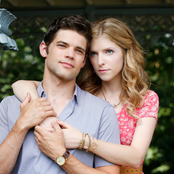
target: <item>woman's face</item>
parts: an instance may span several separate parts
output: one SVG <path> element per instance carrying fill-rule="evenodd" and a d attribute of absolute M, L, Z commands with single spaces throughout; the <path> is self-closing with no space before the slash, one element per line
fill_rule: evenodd
<path fill-rule="evenodd" d="M 121 73 L 123 66 L 123 60 L 124 58 L 122 50 L 119 46 L 105 37 L 104 36 L 100 36 L 100 37 L 93 39 L 91 45 L 90 60 L 95 72 L 99 77 L 102 81 L 111 81 L 121 77 Z"/>

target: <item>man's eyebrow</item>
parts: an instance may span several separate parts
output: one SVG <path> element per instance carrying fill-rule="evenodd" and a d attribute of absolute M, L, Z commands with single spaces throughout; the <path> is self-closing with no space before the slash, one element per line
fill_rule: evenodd
<path fill-rule="evenodd" d="M 69 45 L 69 44 L 63 41 L 57 41 L 57 44 L 63 43 L 61 44 Z M 77 46 L 77 48 L 85 52 L 87 51 L 83 48 L 79 46 Z"/>
<path fill-rule="evenodd" d="M 57 41 L 57 44 L 60 43 L 68 45 L 69 44 L 63 41 Z"/>

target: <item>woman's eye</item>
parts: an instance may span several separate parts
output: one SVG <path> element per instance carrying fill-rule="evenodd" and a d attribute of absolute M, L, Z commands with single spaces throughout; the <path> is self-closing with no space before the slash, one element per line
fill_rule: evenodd
<path fill-rule="evenodd" d="M 91 51 L 90 56 L 96 56 L 98 54 L 96 52 L 92 52 Z"/>
<path fill-rule="evenodd" d="M 108 54 L 112 54 L 113 52 L 113 50 L 107 50 L 106 53 Z"/>

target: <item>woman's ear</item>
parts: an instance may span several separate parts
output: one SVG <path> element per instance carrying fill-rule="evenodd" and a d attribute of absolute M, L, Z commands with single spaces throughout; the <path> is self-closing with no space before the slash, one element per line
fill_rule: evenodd
<path fill-rule="evenodd" d="M 47 56 L 47 46 L 44 41 L 42 41 L 39 47 L 41 56 L 44 58 L 48 57 Z"/>

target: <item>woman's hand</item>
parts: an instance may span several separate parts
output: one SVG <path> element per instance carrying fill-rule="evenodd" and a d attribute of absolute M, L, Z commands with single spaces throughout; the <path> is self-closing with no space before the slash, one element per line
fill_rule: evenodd
<path fill-rule="evenodd" d="M 64 136 L 65 142 L 65 146 L 67 149 L 71 149 L 78 148 L 79 146 L 80 141 L 82 138 L 82 133 L 78 130 L 72 126 L 71 126 L 65 122 L 63 121 L 57 120 L 58 123 L 62 129 Z"/>

